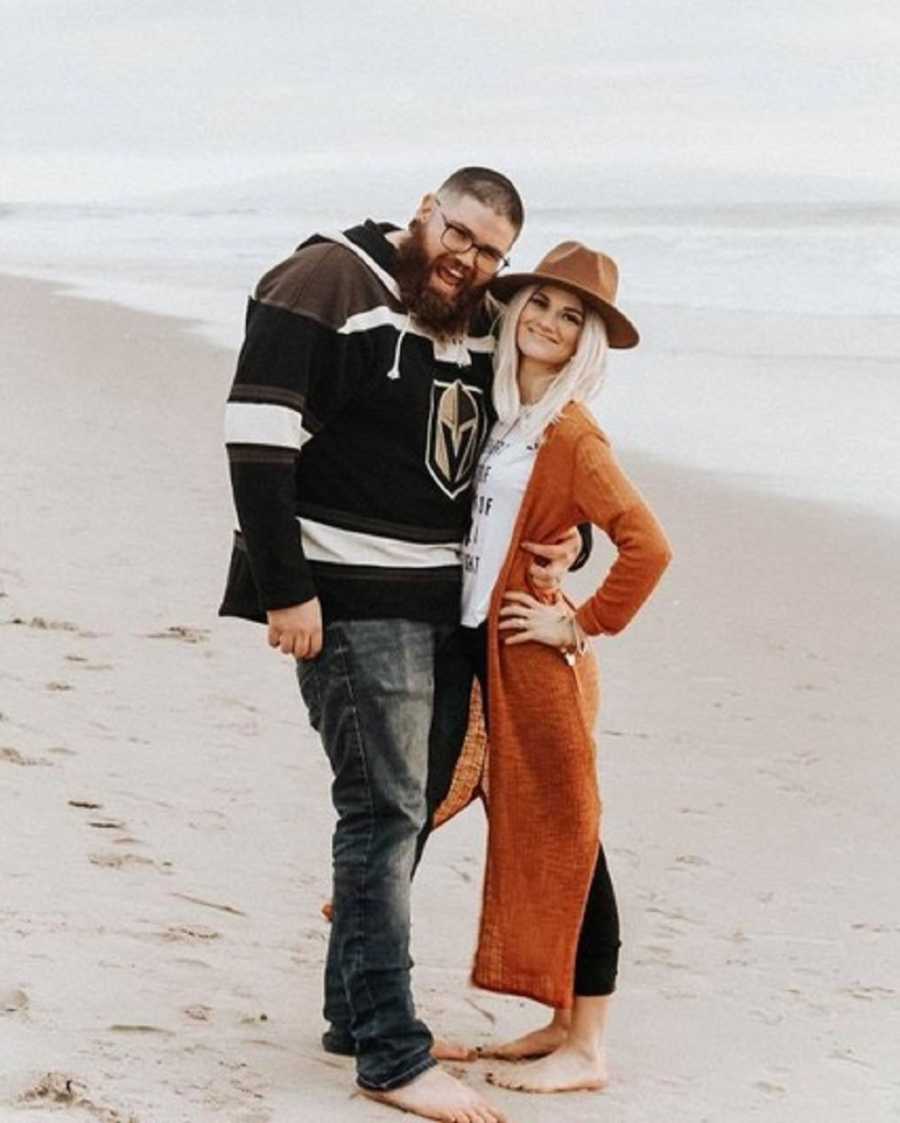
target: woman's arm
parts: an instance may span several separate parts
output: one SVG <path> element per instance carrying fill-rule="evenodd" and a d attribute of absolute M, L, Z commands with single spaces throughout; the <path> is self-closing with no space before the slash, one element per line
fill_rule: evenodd
<path fill-rule="evenodd" d="M 525 592 L 515 591 L 504 594 L 498 629 L 508 633 L 504 642 L 511 645 L 532 641 L 569 650 L 580 647 L 583 637 L 604 633 L 615 634 L 623 629 L 648 597 L 671 559 L 671 549 L 662 528 L 640 494 L 619 466 L 606 439 L 599 433 L 590 433 L 581 438 L 576 448 L 572 488 L 581 517 L 604 530 L 616 546 L 619 555 L 601 585 L 590 598 L 579 607 L 574 618 L 562 604 L 543 604 Z"/>
<path fill-rule="evenodd" d="M 626 626 L 652 592 L 672 557 L 670 545 L 659 523 L 640 494 L 619 466 L 605 437 L 598 433 L 588 433 L 580 439 L 576 448 L 573 481 L 573 493 L 582 517 L 604 530 L 617 548 L 618 556 L 600 587 L 577 610 L 576 621 L 587 635 L 615 634 Z"/>

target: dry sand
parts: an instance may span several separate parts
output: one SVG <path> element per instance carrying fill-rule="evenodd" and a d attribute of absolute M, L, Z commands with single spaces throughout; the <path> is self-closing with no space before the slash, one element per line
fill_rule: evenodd
<path fill-rule="evenodd" d="M 327 764 L 305 720 L 289 663 L 266 648 L 261 628 L 215 618 L 233 523 L 220 432 L 233 355 L 198 341 L 183 324 L 61 295 L 46 284 L 2 280 L 2 554 L 0 558 L 0 1119 L 168 1123 L 392 1120 L 397 1113 L 353 1095 L 352 1064 L 320 1052 L 320 974 L 327 933 L 318 908 L 328 892 L 330 813 Z M 606 841 L 623 917 L 623 964 L 610 1041 L 612 1085 L 606 1093 L 537 1098 L 490 1092 L 517 1123 L 609 1119 L 621 1123 L 900 1120 L 900 910 L 897 890 L 898 526 L 842 508 L 764 497 L 731 482 L 624 455 L 674 539 L 677 563 L 633 630 L 601 647 L 607 697 L 600 727 Z M 541 1014 L 532 1004 L 471 990 L 465 983 L 478 908 L 483 826 L 474 808 L 435 837 L 415 889 L 414 936 L 418 1004 L 436 1031 L 476 1043 L 523 1030 Z M 481 1087 L 485 1065 L 479 1062 L 464 1077 Z"/>

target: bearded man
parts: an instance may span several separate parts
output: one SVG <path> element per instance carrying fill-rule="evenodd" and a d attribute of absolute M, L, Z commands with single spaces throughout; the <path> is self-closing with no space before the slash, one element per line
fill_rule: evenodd
<path fill-rule="evenodd" d="M 269 643 L 294 659 L 311 724 L 321 736 L 334 775 L 333 916 L 326 973 L 326 1049 L 356 1054 L 358 1084 L 369 1095 L 425 1117 L 494 1123 L 502 1115 L 434 1062 L 432 1034 L 416 1015 L 410 989 L 409 928 L 410 881 L 435 795 L 428 787 L 429 743 L 440 790 L 452 769 L 452 747 L 435 763 L 435 685 L 448 677 L 439 669 L 459 621 L 460 575 L 459 546 L 469 521 L 470 486 L 483 439 L 494 419 L 491 397 L 493 339 L 484 307 L 485 286 L 503 266 L 523 223 L 523 205 L 511 181 L 490 169 L 469 166 L 454 173 L 435 193 L 425 194 L 407 230 L 369 221 L 340 233 L 313 236 L 263 277 L 249 304 L 245 339 L 227 409 L 226 433 L 239 524 L 222 612 L 267 622 Z M 563 546 L 541 552 L 553 576 L 574 559 L 581 541 L 574 532 Z"/>

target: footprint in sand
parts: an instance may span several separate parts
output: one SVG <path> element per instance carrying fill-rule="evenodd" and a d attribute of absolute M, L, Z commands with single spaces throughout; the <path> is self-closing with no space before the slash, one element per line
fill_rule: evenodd
<path fill-rule="evenodd" d="M 93 663 L 85 656 L 74 654 L 66 654 L 64 657 L 65 661 L 73 664 L 84 670 L 91 671 L 107 671 L 115 669 L 112 663 Z"/>
<path fill-rule="evenodd" d="M 53 767 L 52 762 L 25 756 L 13 747 L 0 747 L 0 762 L 5 762 L 21 766 L 39 766 Z"/>
<path fill-rule="evenodd" d="M 189 626 L 173 625 L 162 631 L 146 634 L 145 638 L 174 640 L 190 644 L 196 644 L 206 642 L 210 634 L 209 629 Z"/>
<path fill-rule="evenodd" d="M 176 942 L 203 943 L 213 941 L 221 938 L 221 933 L 207 926 L 197 924 L 193 925 L 170 926 L 156 937 L 166 942 Z"/>
<path fill-rule="evenodd" d="M 110 818 L 103 819 L 98 818 L 88 820 L 88 827 L 99 830 L 114 830 L 127 832 L 111 840 L 116 845 L 128 844 L 133 845 L 144 845 L 141 841 L 127 833 L 128 828 L 125 822 L 121 820 Z M 118 856 L 120 860 L 114 860 L 114 856 L 94 856 L 90 859 L 99 865 L 119 866 L 131 863 L 154 864 L 149 859 L 139 858 L 135 855 Z M 101 803 L 90 800 L 69 800 L 67 804 L 76 808 L 90 810 L 98 810 L 103 808 Z M 172 862 L 162 862 L 162 866 L 167 867 L 171 866 Z"/>
<path fill-rule="evenodd" d="M 93 864 L 103 868 L 120 869 L 137 866 L 149 866 L 153 867 L 157 864 L 151 859 L 134 854 L 100 853 L 91 853 L 88 860 Z"/>
<path fill-rule="evenodd" d="M 195 1004 L 188 1007 L 184 1008 L 183 1012 L 186 1016 L 194 1021 L 201 1022 L 210 1022 L 213 1012 L 212 1008 L 203 1004 Z"/>
<path fill-rule="evenodd" d="M 23 990 L 19 989 L 10 989 L 12 990 L 0 991 L 0 1015 L 25 1013 L 29 1006 L 29 1001 L 27 993 Z"/>
<path fill-rule="evenodd" d="M 87 1096 L 87 1084 L 77 1078 L 61 1072 L 49 1072 L 18 1096 L 21 1103 L 34 1106 L 41 1103 L 63 1107 L 74 1107 L 87 1112 L 101 1123 L 139 1123 L 138 1117 L 132 1113 L 122 1112 L 98 1103 Z"/>
<path fill-rule="evenodd" d="M 262 1012 L 258 1014 L 251 1014 L 245 1015 L 240 1018 L 240 1024 L 245 1025 L 254 1024 L 264 1024 L 269 1021 L 267 1013 Z"/>
<path fill-rule="evenodd" d="M 83 639 L 94 639 L 99 638 L 101 634 L 83 628 L 69 621 L 48 619 L 40 616 L 34 616 L 29 619 L 15 617 L 5 622 L 15 626 L 22 626 L 37 630 L 48 631 L 60 631 L 74 634 Z"/>
<path fill-rule="evenodd" d="M 686 874 L 695 872 L 701 868 L 710 866 L 710 862 L 706 859 L 698 855 L 690 854 L 684 854 L 680 855 L 676 855 L 674 863 L 667 866 L 665 871 L 669 872 Z"/>
<path fill-rule="evenodd" d="M 50 630 L 80 633 L 79 627 L 74 623 L 67 621 L 52 620 L 39 616 L 34 616 L 29 620 L 19 617 L 13 617 L 7 623 L 16 626 L 23 626 L 38 630 Z"/>
<path fill-rule="evenodd" d="M 867 986 L 859 985 L 851 987 L 843 988 L 838 992 L 856 999 L 869 1002 L 880 999 L 893 999 L 896 993 L 894 990 L 876 985 Z"/>
<path fill-rule="evenodd" d="M 74 1105 L 81 1102 L 87 1089 L 86 1085 L 76 1078 L 60 1072 L 49 1072 L 31 1087 L 21 1094 L 20 1099 L 24 1101 L 44 1100 L 50 1102 L 69 1105 Z"/>

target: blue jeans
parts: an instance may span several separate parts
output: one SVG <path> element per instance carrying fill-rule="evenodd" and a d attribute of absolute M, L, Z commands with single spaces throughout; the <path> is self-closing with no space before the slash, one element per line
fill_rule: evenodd
<path fill-rule="evenodd" d="M 313 726 L 320 735 L 333 771 L 332 797 L 338 817 L 333 839 L 333 916 L 326 969 L 325 1018 L 348 1034 L 356 1053 L 358 1084 L 372 1090 L 389 1090 L 406 1084 L 435 1063 L 430 1054 L 432 1035 L 416 1014 L 410 987 L 410 891 L 418 841 L 426 823 L 429 736 L 433 715 L 436 651 L 452 632 L 452 627 L 401 619 L 337 621 L 327 624 L 322 652 L 315 661 L 297 663 L 298 682 Z"/>

